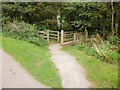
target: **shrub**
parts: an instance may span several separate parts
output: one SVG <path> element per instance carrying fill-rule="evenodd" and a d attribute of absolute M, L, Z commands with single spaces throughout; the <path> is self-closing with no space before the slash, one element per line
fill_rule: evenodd
<path fill-rule="evenodd" d="M 34 25 L 28 24 L 24 22 L 19 22 L 15 21 L 12 23 L 10 23 L 3 26 L 3 35 L 9 37 L 16 38 L 14 39 L 24 40 L 37 45 L 40 46 L 46 46 L 47 45 L 47 41 L 46 41 L 41 37 L 38 35 L 36 30 L 33 29 L 35 28 Z"/>
<path fill-rule="evenodd" d="M 118 43 L 120 43 L 118 35 L 109 35 L 107 38 L 107 39 L 110 43 L 118 45 Z"/>
<path fill-rule="evenodd" d="M 102 43 L 97 43 L 96 41 L 96 47 L 92 44 L 95 44 L 91 41 L 91 45 L 90 42 L 89 43 L 87 42 L 86 41 L 85 39 L 84 41 L 82 41 L 79 43 L 75 45 L 74 44 L 74 48 L 80 49 L 79 50 L 84 52 L 89 55 L 93 56 L 99 59 L 108 63 L 118 63 L 119 58 L 118 60 L 119 56 L 120 58 L 120 54 L 116 51 L 112 50 L 113 47 L 117 47 L 113 45 L 108 41 L 104 41 L 102 45 Z M 86 39 L 88 40 L 87 41 L 90 41 L 90 40 Z"/>

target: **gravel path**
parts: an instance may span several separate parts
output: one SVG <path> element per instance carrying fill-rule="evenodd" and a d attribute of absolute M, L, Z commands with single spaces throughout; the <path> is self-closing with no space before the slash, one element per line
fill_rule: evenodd
<path fill-rule="evenodd" d="M 74 56 L 72 56 L 69 54 L 65 52 L 60 50 L 61 47 L 60 44 L 53 44 L 49 46 L 50 51 L 52 55 L 52 57 L 51 57 L 53 61 L 58 69 L 60 76 L 62 80 L 62 84 L 64 88 L 89 88 L 91 84 L 90 83 L 86 78 L 85 75 L 85 71 L 83 67 L 79 64 L 78 63 Z"/>
<path fill-rule="evenodd" d="M 48 87 L 42 84 L 37 81 L 24 70 L 26 69 L 23 69 L 23 67 L 9 55 L 3 51 L 2 52 L 2 62 L 3 60 L 2 64 L 3 68 L 2 66 L 2 87 L 5 88 L 48 88 Z"/>

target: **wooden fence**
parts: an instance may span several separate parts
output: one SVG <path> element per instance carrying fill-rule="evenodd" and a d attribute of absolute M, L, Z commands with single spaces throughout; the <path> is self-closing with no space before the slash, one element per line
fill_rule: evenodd
<path fill-rule="evenodd" d="M 61 30 L 61 32 L 57 31 L 48 30 L 44 31 L 39 31 L 40 36 L 41 36 L 46 39 L 47 39 L 48 43 L 50 40 L 51 39 L 58 40 L 56 41 L 61 43 L 61 45 L 73 44 L 79 41 L 80 37 L 80 34 L 78 32 L 72 31 L 67 31 Z"/>

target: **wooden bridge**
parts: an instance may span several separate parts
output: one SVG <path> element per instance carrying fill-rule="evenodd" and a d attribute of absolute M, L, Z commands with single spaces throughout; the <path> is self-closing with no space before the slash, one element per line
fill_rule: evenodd
<path fill-rule="evenodd" d="M 80 38 L 80 33 L 73 31 L 65 31 L 63 30 L 59 31 L 47 30 L 43 30 L 45 31 L 40 31 L 38 32 L 40 36 L 47 40 L 49 44 L 50 40 L 55 40 L 59 43 L 61 43 L 61 45 L 70 45 L 74 44 L 78 42 Z"/>

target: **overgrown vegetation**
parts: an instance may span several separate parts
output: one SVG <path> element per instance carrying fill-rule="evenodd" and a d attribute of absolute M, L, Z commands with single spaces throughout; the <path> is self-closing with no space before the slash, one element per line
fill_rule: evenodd
<path fill-rule="evenodd" d="M 89 56 L 86 54 L 82 52 L 77 48 L 75 47 L 77 46 L 67 46 L 63 47 L 63 50 L 71 54 L 72 55 L 74 55 L 80 64 L 83 65 L 83 66 L 86 70 L 87 73 L 86 74 L 88 79 L 92 82 L 92 86 L 90 87 L 95 88 L 117 88 L 118 86 L 118 69 L 117 65 L 109 64 L 107 64 L 94 57 Z"/>
<path fill-rule="evenodd" d="M 8 53 L 13 56 L 16 60 L 20 62 L 22 66 L 23 66 L 27 69 L 28 73 L 29 73 L 37 80 L 45 84 L 46 85 L 47 85 L 54 88 L 59 88 L 63 87 L 61 85 L 61 80 L 58 75 L 57 70 L 54 65 L 50 58 L 50 54 L 47 48 L 43 47 L 40 47 L 36 45 L 28 43 L 29 42 L 14 39 L 10 38 L 3 37 L 2 40 L 2 46 L 3 46 L 2 48 Z"/>
<path fill-rule="evenodd" d="M 119 41 L 117 36 L 110 36 L 112 37 L 116 39 L 110 39 L 110 37 L 109 35 L 107 38 L 108 40 L 103 39 L 98 35 L 100 34 L 95 34 L 97 35 L 93 35 L 90 37 L 86 37 L 86 34 L 85 36 L 81 35 L 80 38 L 80 39 L 79 43 L 75 44 L 74 47 L 75 48 L 86 53 L 87 54 L 91 56 L 94 56 L 99 59 L 107 63 L 115 63 L 117 64 L 120 57 L 118 45 Z"/>
<path fill-rule="evenodd" d="M 8 22 L 5 26 L 4 24 L 2 30 L 3 28 L 2 32 L 3 30 L 3 35 L 9 37 L 16 38 L 14 39 L 24 40 L 37 45 L 40 46 L 46 46 L 47 44 L 47 42 L 41 37 L 40 36 L 38 33 L 36 28 L 34 24 L 32 25 L 24 22 L 24 21 L 19 22 L 17 21 L 12 22 L 14 23 Z"/>

